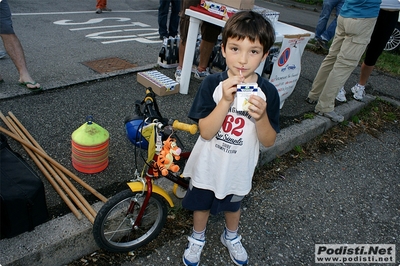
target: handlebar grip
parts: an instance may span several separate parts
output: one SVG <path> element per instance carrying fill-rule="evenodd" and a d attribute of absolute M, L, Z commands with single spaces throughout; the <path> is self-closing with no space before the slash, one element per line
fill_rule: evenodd
<path fill-rule="evenodd" d="M 155 102 L 155 94 L 149 86 L 146 90 L 146 95 L 144 99 L 145 108 L 145 112 L 148 117 L 152 120 L 155 119 L 159 119 L 161 118 L 159 114 L 155 108 L 156 103 Z"/>
<path fill-rule="evenodd" d="M 198 128 L 196 124 L 188 124 L 181 122 L 177 121 L 179 120 L 174 120 L 172 127 L 179 130 L 186 131 L 192 134 L 196 134 L 198 130 Z"/>

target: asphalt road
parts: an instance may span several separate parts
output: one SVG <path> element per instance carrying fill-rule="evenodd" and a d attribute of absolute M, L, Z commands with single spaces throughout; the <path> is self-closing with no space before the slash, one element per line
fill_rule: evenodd
<path fill-rule="evenodd" d="M 158 38 L 157 9 L 159 4 L 159 0 L 139 1 L 125 0 L 110 2 L 109 6 L 114 11 L 95 14 L 95 3 L 91 2 L 75 0 L 67 1 L 57 1 L 41 0 L 34 2 L 19 0 L 9 2 L 13 17 L 13 25 L 25 51 L 28 68 L 33 78 L 40 82 L 45 89 L 52 89 L 115 75 L 115 73 L 99 74 L 86 66 L 82 63 L 96 60 L 115 57 L 144 68 L 154 66 L 157 59 L 161 42 Z M 288 22 L 305 29 L 311 29 L 318 19 L 318 13 L 306 10 L 301 11 L 308 13 L 300 19 L 297 9 L 286 9 L 281 5 L 276 5 L 261 0 L 257 0 L 256 5 L 282 10 L 282 21 Z M 0 99 L 26 94 L 30 91 L 16 85 L 18 79 L 15 67 L 8 56 L 0 61 L 0 67 L 11 71 L 2 71 L 2 75 L 5 81 L 0 92 Z M 138 71 L 134 69 L 125 72 Z"/>

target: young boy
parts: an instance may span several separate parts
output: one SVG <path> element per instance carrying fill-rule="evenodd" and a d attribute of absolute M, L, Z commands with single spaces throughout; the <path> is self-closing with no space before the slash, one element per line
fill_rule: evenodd
<path fill-rule="evenodd" d="M 222 211 L 225 216 L 225 229 L 221 236 L 221 243 L 228 248 L 231 258 L 236 265 L 244 265 L 248 263 L 248 256 L 240 241 L 242 237 L 237 234 L 240 216 L 240 203 L 244 196 L 248 194 L 251 188 L 252 178 L 259 157 L 259 142 L 266 147 L 274 145 L 279 126 L 279 105 L 280 101 L 278 93 L 274 86 L 254 72 L 262 61 L 266 59 L 269 50 L 275 39 L 274 30 L 270 23 L 259 14 L 251 11 L 242 11 L 233 15 L 227 22 L 224 28 L 222 38 L 222 53 L 226 60 L 228 70 L 224 72 L 210 75 L 205 78 L 201 84 L 189 113 L 189 117 L 198 122 L 200 134 L 182 175 L 191 177 L 191 184 L 182 203 L 183 207 L 193 211 L 193 234 L 188 238 L 189 242 L 183 256 L 184 265 L 199 265 L 200 255 L 205 243 L 205 230 L 210 213 L 214 215 Z M 257 83 L 258 90 L 257 95 L 251 95 L 248 99 L 250 106 L 247 111 L 237 111 L 237 84 Z"/>

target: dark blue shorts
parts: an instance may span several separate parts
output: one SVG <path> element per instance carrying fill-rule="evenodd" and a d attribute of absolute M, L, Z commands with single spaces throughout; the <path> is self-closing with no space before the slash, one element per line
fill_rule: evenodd
<path fill-rule="evenodd" d="M 214 215 L 218 214 L 220 212 L 226 212 L 224 211 L 232 212 L 237 212 L 240 208 L 241 202 L 244 197 L 245 196 L 229 195 L 222 199 L 217 199 L 213 191 L 202 189 L 197 188 L 192 186 L 190 186 L 182 202 L 182 206 L 186 209 L 193 211 L 210 210 L 210 213 Z"/>
<path fill-rule="evenodd" d="M 0 34 L 15 34 L 12 24 L 11 13 L 7 0 L 2 0 L 0 3 Z"/>

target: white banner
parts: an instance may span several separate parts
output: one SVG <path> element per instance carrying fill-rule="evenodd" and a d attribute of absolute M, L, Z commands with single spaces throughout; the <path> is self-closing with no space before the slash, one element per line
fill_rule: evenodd
<path fill-rule="evenodd" d="M 294 89 L 299 78 L 301 70 L 301 60 L 302 54 L 306 45 L 310 38 L 309 34 L 304 35 L 284 36 L 282 44 L 278 58 L 274 63 L 272 71 L 269 80 L 277 88 L 280 98 L 280 107 L 281 109 L 286 98 L 290 96 Z"/>

